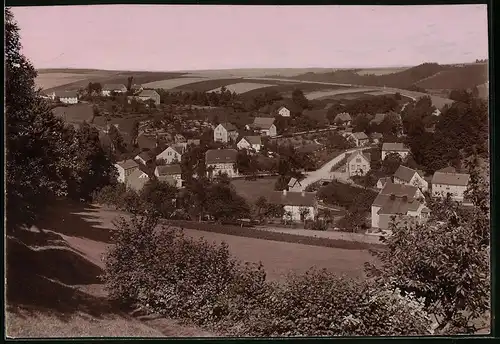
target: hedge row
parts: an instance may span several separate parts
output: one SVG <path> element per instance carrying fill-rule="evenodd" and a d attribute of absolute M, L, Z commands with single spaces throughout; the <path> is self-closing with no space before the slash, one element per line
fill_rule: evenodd
<path fill-rule="evenodd" d="M 163 223 L 178 227 L 194 229 L 207 232 L 217 233 L 244 237 L 260 239 L 301 244 L 324 247 L 354 250 L 366 250 L 385 247 L 383 244 L 372 244 L 360 242 L 336 239 L 322 238 L 292 234 L 267 231 L 254 228 L 246 227 L 222 225 L 218 224 L 202 222 L 197 222 L 178 220 L 163 220 Z"/>

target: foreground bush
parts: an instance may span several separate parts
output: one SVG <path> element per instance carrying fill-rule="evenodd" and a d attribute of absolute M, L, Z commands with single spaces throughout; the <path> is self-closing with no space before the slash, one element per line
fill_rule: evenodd
<path fill-rule="evenodd" d="M 303 275 L 291 275 L 284 284 L 268 282 L 262 265 L 243 264 L 233 258 L 225 244 L 218 245 L 185 237 L 180 230 L 157 226 L 159 220 L 153 216 L 143 217 L 133 216 L 131 220 L 120 219 L 116 224 L 115 244 L 105 256 L 106 268 L 104 278 L 110 297 L 130 306 L 138 306 L 150 312 L 197 324 L 226 335 L 239 336 L 308 336 L 363 335 L 397 335 L 426 334 L 430 323 L 419 303 L 408 297 L 374 288 L 370 283 L 345 279 L 323 271 L 311 271 Z"/>

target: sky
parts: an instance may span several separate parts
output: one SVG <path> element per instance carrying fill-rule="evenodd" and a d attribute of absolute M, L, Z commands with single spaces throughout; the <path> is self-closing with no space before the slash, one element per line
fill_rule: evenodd
<path fill-rule="evenodd" d="M 453 63 L 471 62 L 488 57 L 487 5 L 370 6 L 262 6 L 140 5 L 13 7 L 14 16 L 19 25 L 24 54 L 30 59 L 36 68 L 91 68 L 96 69 L 165 71 L 244 68 L 309 68 L 313 67 L 342 68 L 392 67 L 417 65 L 424 62 Z"/>

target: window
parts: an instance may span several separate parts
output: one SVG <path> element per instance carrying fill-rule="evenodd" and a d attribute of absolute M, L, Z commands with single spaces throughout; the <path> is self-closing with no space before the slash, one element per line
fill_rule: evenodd
<path fill-rule="evenodd" d="M 361 163 L 361 158 L 356 158 L 356 163 Z"/>

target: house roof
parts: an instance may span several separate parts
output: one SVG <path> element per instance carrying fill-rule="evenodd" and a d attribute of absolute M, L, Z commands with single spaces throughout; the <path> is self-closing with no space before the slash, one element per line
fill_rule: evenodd
<path fill-rule="evenodd" d="M 270 194 L 269 199 L 269 203 L 274 204 L 296 206 L 314 206 L 316 193 L 314 192 L 293 192 L 287 191 L 285 195 L 282 191 L 275 191 Z"/>
<path fill-rule="evenodd" d="M 405 147 L 403 143 L 383 143 L 382 148 L 383 151 L 409 151 L 409 149 Z"/>
<path fill-rule="evenodd" d="M 282 110 L 283 109 L 285 109 L 291 111 L 285 106 L 280 106 L 277 110 L 278 112 Z"/>
<path fill-rule="evenodd" d="M 254 120 L 253 124 L 252 122 L 252 127 L 259 129 L 269 129 L 273 123 L 274 123 L 275 119 L 274 117 L 255 117 Z"/>
<path fill-rule="evenodd" d="M 469 181 L 470 175 L 468 174 L 455 173 L 451 173 L 435 172 L 431 182 L 433 184 L 441 184 L 450 185 L 463 186 L 467 186 Z"/>
<path fill-rule="evenodd" d="M 140 92 L 138 96 L 141 97 L 155 97 L 160 95 L 154 90 L 142 90 L 144 91 Z"/>
<path fill-rule="evenodd" d="M 347 164 L 351 162 L 354 158 L 358 157 L 358 156 L 363 158 L 368 162 L 370 163 L 371 161 L 371 154 L 369 153 L 365 153 L 361 151 L 358 151 L 354 153 L 347 154 L 347 160 L 346 162 Z"/>
<path fill-rule="evenodd" d="M 401 197 L 405 196 L 410 199 L 414 199 L 417 194 L 418 187 L 402 184 L 394 184 L 388 180 L 382 189 L 377 196 L 372 205 L 381 207 L 385 205 L 390 196 L 393 195 L 396 197 Z"/>
<path fill-rule="evenodd" d="M 101 88 L 104 90 L 114 91 L 115 90 L 122 90 L 127 87 L 123 84 L 106 84 Z"/>
<path fill-rule="evenodd" d="M 236 161 L 237 155 L 237 151 L 233 149 L 214 149 L 212 150 L 208 150 L 205 154 L 205 158 L 206 164 L 225 163 L 235 163 Z"/>
<path fill-rule="evenodd" d="M 410 211 L 416 211 L 420 207 L 421 203 L 413 198 L 409 198 L 404 196 L 391 198 L 391 196 L 384 196 L 386 199 L 380 210 L 379 208 L 378 214 L 396 215 L 397 214 L 406 214 Z"/>
<path fill-rule="evenodd" d="M 340 121 L 343 122 L 351 121 L 352 120 L 351 116 L 347 113 L 346 112 L 342 112 L 342 113 L 337 114 L 334 120 L 334 122 Z"/>
<path fill-rule="evenodd" d="M 55 92 L 54 92 L 56 97 L 63 98 L 77 98 L 78 96 L 76 91 L 57 91 Z"/>
<path fill-rule="evenodd" d="M 200 141 L 201 143 L 200 139 L 188 139 L 187 142 L 188 146 L 190 144 L 196 145 L 200 145 Z"/>
<path fill-rule="evenodd" d="M 116 164 L 118 165 L 125 169 L 125 170 L 133 168 L 138 168 L 139 166 L 135 161 L 131 159 L 126 159 L 128 160 L 121 161 Z"/>
<path fill-rule="evenodd" d="M 140 178 L 140 176 L 142 176 L 144 172 L 139 169 L 137 169 L 132 172 L 126 179 L 126 185 L 131 188 L 137 191 L 141 190 L 144 186 L 149 180 L 149 178 Z"/>
<path fill-rule="evenodd" d="M 360 140 L 367 140 L 368 138 L 368 136 L 363 132 L 356 132 L 351 134 L 355 139 Z"/>
<path fill-rule="evenodd" d="M 382 177 L 378 179 L 377 184 L 380 182 L 384 184 L 384 186 L 387 182 L 391 181 L 391 178 L 389 177 Z"/>
<path fill-rule="evenodd" d="M 178 175 L 182 173 L 181 170 L 181 166 L 178 164 L 172 164 L 170 165 L 157 166 L 157 173 L 158 171 L 159 176 L 176 175 Z"/>
<path fill-rule="evenodd" d="M 220 125 L 221 125 L 228 131 L 237 131 L 237 129 L 233 124 L 228 122 L 223 122 L 225 123 L 220 123 Z"/>
<path fill-rule="evenodd" d="M 249 143 L 252 145 L 260 145 L 262 144 L 261 137 L 262 136 L 258 136 L 252 135 L 250 136 L 244 136 L 243 139 L 244 139 Z"/>
<path fill-rule="evenodd" d="M 378 124 L 382 123 L 386 116 L 386 114 L 381 113 L 377 113 L 374 118 L 370 121 L 370 123 L 374 123 Z"/>
<path fill-rule="evenodd" d="M 395 177 L 404 181 L 409 182 L 413 177 L 417 171 L 402 165 L 400 165 L 397 170 L 394 174 L 394 178 Z"/>
<path fill-rule="evenodd" d="M 150 149 L 149 151 L 143 151 L 137 155 L 139 157 L 145 161 L 146 161 L 150 160 L 154 158 L 153 153 Z"/>

